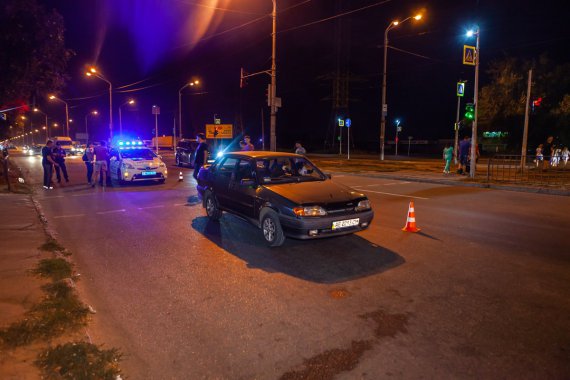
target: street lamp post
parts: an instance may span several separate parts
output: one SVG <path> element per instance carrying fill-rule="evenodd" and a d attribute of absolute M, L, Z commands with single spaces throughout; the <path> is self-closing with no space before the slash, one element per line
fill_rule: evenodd
<path fill-rule="evenodd" d="M 273 5 L 272 16 L 272 47 L 271 70 L 270 102 L 270 151 L 276 151 L 276 119 L 277 115 L 276 96 L 276 25 L 277 9 L 276 0 L 272 0 Z"/>
<path fill-rule="evenodd" d="M 178 104 L 179 112 L 179 117 L 178 124 L 179 128 L 179 133 L 178 135 L 179 139 L 182 139 L 182 122 L 181 118 L 182 112 L 182 91 L 186 88 L 190 86 L 195 86 L 200 84 L 199 80 L 195 80 L 187 83 L 179 89 L 178 94 L 179 106 Z M 174 141 L 174 146 L 176 146 L 176 141 Z"/>
<path fill-rule="evenodd" d="M 480 31 L 478 26 L 475 31 L 469 31 L 467 34 L 469 37 L 475 35 L 476 37 L 475 65 L 474 102 L 474 116 L 472 130 L 471 148 L 470 177 L 474 178 L 476 174 L 477 150 L 477 128 L 478 106 L 478 86 L 479 80 L 480 42 Z"/>
<path fill-rule="evenodd" d="M 112 83 L 99 73 L 96 68 L 92 67 L 90 69 L 86 74 L 89 77 L 94 76 L 102 80 L 108 84 L 109 86 L 109 141 L 112 141 L 113 135 L 113 117 L 112 108 L 113 110 L 112 103 Z"/>
<path fill-rule="evenodd" d="M 385 136 L 385 128 L 387 112 L 386 95 L 386 89 L 387 85 L 386 81 L 387 73 L 387 62 L 388 40 L 388 32 L 395 27 L 413 18 L 416 21 L 421 19 L 423 15 L 419 14 L 415 16 L 411 16 L 407 18 L 402 21 L 395 21 L 391 22 L 385 30 L 384 37 L 384 50 L 383 65 L 382 88 L 381 113 L 380 140 L 380 160 L 384 160 Z"/>
<path fill-rule="evenodd" d="M 55 100 L 61 102 L 65 104 L 66 116 L 66 134 L 69 138 L 70 135 L 69 130 L 69 110 L 68 103 L 61 99 L 53 95 L 49 96 L 50 101 L 51 100 Z"/>
<path fill-rule="evenodd" d="M 94 110 L 89 113 L 85 115 L 85 133 L 87 142 L 89 142 L 88 124 L 88 116 L 90 115 L 94 115 L 94 116 L 98 115 L 98 111 L 96 110 Z"/>
<path fill-rule="evenodd" d="M 131 99 L 124 103 L 119 106 L 119 117 L 120 133 L 121 138 L 122 136 L 122 107 L 126 105 L 131 105 L 135 103 L 135 99 Z"/>

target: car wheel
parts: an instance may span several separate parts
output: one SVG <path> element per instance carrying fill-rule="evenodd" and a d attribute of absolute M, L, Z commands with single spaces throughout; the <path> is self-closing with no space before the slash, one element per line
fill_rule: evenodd
<path fill-rule="evenodd" d="M 216 221 L 220 219 L 222 215 L 222 211 L 218 208 L 218 204 L 216 199 L 215 197 L 212 193 L 208 193 L 206 196 L 204 203 L 206 210 L 207 216 L 211 219 Z"/>
<path fill-rule="evenodd" d="M 261 227 L 263 234 L 264 238 L 269 245 L 269 246 L 274 247 L 281 246 L 285 240 L 285 236 L 282 228 L 280 224 L 278 215 L 275 211 L 271 210 L 266 211 L 262 212 L 261 223 Z"/>
<path fill-rule="evenodd" d="M 176 165 L 180 167 L 184 166 L 183 165 L 180 159 L 179 155 L 176 155 Z"/>
<path fill-rule="evenodd" d="M 165 179 L 163 179 L 165 178 L 161 179 L 157 182 L 160 184 L 164 184 L 165 183 Z"/>

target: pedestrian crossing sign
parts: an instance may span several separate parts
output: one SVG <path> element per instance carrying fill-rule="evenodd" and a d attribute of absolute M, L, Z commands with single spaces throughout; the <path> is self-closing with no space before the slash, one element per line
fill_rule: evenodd
<path fill-rule="evenodd" d="M 457 95 L 458 97 L 462 97 L 464 96 L 465 84 L 464 82 L 458 82 L 457 85 Z"/>
<path fill-rule="evenodd" d="M 464 45 L 463 54 L 463 64 L 475 66 L 476 64 L 476 47 L 467 45 Z"/>

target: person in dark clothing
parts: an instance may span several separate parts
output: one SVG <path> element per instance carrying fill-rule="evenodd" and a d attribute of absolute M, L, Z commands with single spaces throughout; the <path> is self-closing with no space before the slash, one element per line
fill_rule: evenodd
<path fill-rule="evenodd" d="M 542 151 L 543 159 L 543 168 L 546 169 L 550 166 L 550 161 L 553 149 L 553 143 L 554 137 L 552 136 L 548 136 L 548 137 L 543 145 Z"/>
<path fill-rule="evenodd" d="M 197 135 L 197 140 L 199 144 L 196 150 L 194 160 L 194 167 L 193 178 L 197 181 L 200 168 L 207 162 L 208 154 L 208 146 L 205 136 L 202 132 Z"/>
<path fill-rule="evenodd" d="M 53 157 L 53 140 L 47 140 L 46 145 L 42 149 L 42 163 L 44 175 L 43 185 L 44 189 L 53 189 L 51 182 L 52 177 L 53 173 L 53 166 L 58 166 Z"/>
<path fill-rule="evenodd" d="M 90 186 L 92 183 L 92 178 L 94 170 L 94 148 L 93 144 L 88 144 L 88 145 L 82 158 L 85 163 L 87 170 L 87 181 Z"/>
<path fill-rule="evenodd" d="M 460 142 L 459 147 L 460 167 L 458 171 L 459 174 L 464 174 L 468 171 L 467 166 L 469 165 L 468 160 L 469 162 L 469 155 L 471 147 L 471 143 L 469 137 L 465 135 L 463 141 Z"/>
<path fill-rule="evenodd" d="M 55 168 L 57 180 L 58 183 L 61 183 L 61 175 L 62 173 L 66 182 L 70 182 L 69 181 L 67 170 L 65 162 L 65 157 L 66 155 L 64 149 L 56 145 L 53 149 L 53 155 L 54 161 L 58 164 Z"/>

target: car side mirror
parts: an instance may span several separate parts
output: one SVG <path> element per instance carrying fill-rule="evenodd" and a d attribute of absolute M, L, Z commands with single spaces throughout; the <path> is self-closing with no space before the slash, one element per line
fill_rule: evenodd
<path fill-rule="evenodd" d="M 256 185 L 256 181 L 253 179 L 243 179 L 240 181 L 240 185 L 244 187 L 254 186 Z"/>

